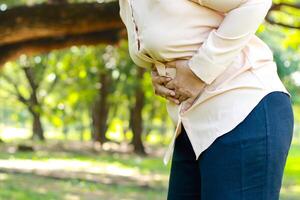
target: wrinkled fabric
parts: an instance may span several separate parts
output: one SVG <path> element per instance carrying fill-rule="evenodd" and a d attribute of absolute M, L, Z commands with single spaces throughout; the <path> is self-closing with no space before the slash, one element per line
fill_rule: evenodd
<path fill-rule="evenodd" d="M 163 159 L 166 166 L 172 155 L 175 139 L 180 133 L 183 125 L 191 142 L 195 155 L 195 160 L 218 137 L 233 129 L 245 118 L 264 96 L 273 91 L 282 91 L 290 95 L 278 76 L 276 64 L 273 60 L 273 54 L 269 47 L 255 35 L 256 30 L 263 21 L 271 5 L 272 0 L 119 0 L 120 10 L 120 16 L 126 27 L 127 31 L 130 57 L 137 66 L 149 69 L 154 66 L 160 75 L 172 77 L 176 76 L 176 71 L 166 67 L 165 62 L 180 59 L 189 59 L 188 66 L 206 85 L 204 89 L 190 108 L 181 115 L 179 111 L 182 106 L 167 101 L 166 105 L 169 114 L 176 127 Z"/>
<path fill-rule="evenodd" d="M 292 141 L 294 128 L 294 115 L 290 98 L 285 93 L 279 92 L 272 92 L 265 96 L 239 125 L 229 132 L 221 136 L 199 156 L 198 160 L 194 160 L 193 149 L 184 128 L 181 133 L 176 139 L 170 173 L 167 200 L 255 200 L 279 200 L 280 191 L 281 187 L 285 164 Z"/>

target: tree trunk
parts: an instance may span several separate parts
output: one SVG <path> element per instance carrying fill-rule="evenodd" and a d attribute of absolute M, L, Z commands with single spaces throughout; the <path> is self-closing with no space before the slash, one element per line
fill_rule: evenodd
<path fill-rule="evenodd" d="M 153 127 L 153 124 L 151 123 L 153 120 L 155 116 L 155 112 L 157 109 L 156 107 L 152 106 L 149 114 L 149 120 L 148 125 L 145 129 L 146 138 L 148 135 L 149 135 Z"/>
<path fill-rule="evenodd" d="M 41 121 L 40 114 L 31 112 L 31 113 L 33 117 L 32 130 L 33 134 L 32 135 L 32 139 L 34 139 L 45 140 L 44 133 L 44 132 Z"/>
<path fill-rule="evenodd" d="M 29 84 L 30 86 L 31 92 L 30 97 L 27 104 L 29 110 L 33 117 L 33 124 L 32 131 L 33 131 L 32 136 L 33 140 L 35 138 L 42 140 L 45 140 L 44 133 L 42 125 L 40 118 L 41 118 L 41 111 L 42 107 L 38 99 L 37 95 L 37 91 L 40 83 L 36 81 L 36 75 L 34 69 L 31 67 L 30 67 L 27 66 L 22 68 Z"/>
<path fill-rule="evenodd" d="M 106 136 L 106 132 L 108 128 L 108 123 L 107 125 L 109 110 L 110 106 L 108 101 L 109 89 L 110 86 L 112 81 L 110 75 L 106 73 L 101 73 L 100 75 L 100 79 L 101 87 L 98 94 L 99 95 L 94 104 L 92 112 L 92 122 L 93 126 L 92 130 L 93 140 L 96 141 L 100 142 L 102 144 L 109 140 Z"/>
<path fill-rule="evenodd" d="M 132 143 L 134 147 L 134 152 L 138 154 L 145 155 L 146 155 L 145 149 L 142 140 L 143 124 L 142 115 L 142 111 L 144 104 L 144 92 L 142 86 L 141 80 L 142 80 L 145 69 L 144 69 L 140 67 L 136 70 L 138 70 L 138 74 L 137 76 L 138 80 L 138 84 L 136 85 L 135 96 L 135 103 L 134 107 L 130 109 L 130 125 L 133 132 L 133 138 Z"/>

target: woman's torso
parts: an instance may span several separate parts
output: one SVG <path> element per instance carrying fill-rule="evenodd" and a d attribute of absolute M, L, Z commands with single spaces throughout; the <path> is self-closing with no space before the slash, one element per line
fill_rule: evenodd
<path fill-rule="evenodd" d="M 128 31 L 129 49 L 134 61 L 138 60 L 139 65 L 144 64 L 140 67 L 147 67 L 152 60 L 162 61 L 163 62 L 183 58 L 187 59 L 194 55 L 203 43 L 213 29 L 217 29 L 226 14 L 205 7 L 191 0 L 120 0 L 120 15 Z M 241 56 L 250 58 L 252 63 L 262 60 L 272 60 L 272 52 L 255 34 L 249 43 L 241 54 Z M 252 53 L 259 49 L 259 54 Z M 139 29 L 135 30 L 135 25 Z M 244 64 L 240 62 L 240 67 Z"/>
<path fill-rule="evenodd" d="M 271 51 L 267 45 L 256 36 L 253 35 L 228 68 L 210 84 L 206 86 L 193 105 L 183 116 L 179 114 L 180 106 L 167 102 L 167 109 L 174 123 L 177 124 L 175 131 L 164 157 L 165 165 L 171 157 L 175 139 L 180 132 L 182 124 L 184 126 L 190 138 L 196 157 L 210 145 L 216 138 L 232 129 L 248 115 L 249 113 L 265 95 L 273 91 L 282 91 L 290 95 L 279 78 L 277 72 L 277 67 L 273 60 L 273 56 Z M 160 62 L 169 61 L 182 58 L 187 59 L 196 53 L 208 36 L 211 31 L 217 29 L 224 18 L 225 14 L 202 6 L 192 0 L 119 0 L 120 6 L 120 15 L 127 29 L 128 37 L 129 52 L 132 59 L 138 66 L 147 68 L 153 65 L 162 69 L 158 70 L 160 75 L 164 74 L 164 65 Z"/>

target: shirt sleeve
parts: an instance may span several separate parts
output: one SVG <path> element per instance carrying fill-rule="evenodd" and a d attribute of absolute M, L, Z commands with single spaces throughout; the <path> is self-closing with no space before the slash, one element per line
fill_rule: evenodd
<path fill-rule="evenodd" d="M 233 61 L 236 57 L 247 44 L 247 43 L 255 33 L 259 26 L 263 21 L 272 4 L 272 0 L 198 0 L 199 4 L 205 7 L 212 9 L 225 15 L 223 20 L 217 29 L 213 29 L 209 34 L 207 39 L 203 43 L 196 53 L 191 58 L 188 63 L 188 65 L 193 72 L 203 81 L 207 84 L 211 84 Z"/>

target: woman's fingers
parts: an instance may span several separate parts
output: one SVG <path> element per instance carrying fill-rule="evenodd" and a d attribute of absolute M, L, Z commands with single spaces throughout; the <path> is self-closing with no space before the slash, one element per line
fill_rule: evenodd
<path fill-rule="evenodd" d="M 184 100 L 188 98 L 184 96 L 181 95 L 183 94 L 176 94 L 175 91 L 176 82 L 173 81 L 171 77 L 161 76 L 159 75 L 157 71 L 153 70 L 151 72 L 152 81 L 154 88 L 154 90 L 155 94 L 163 97 L 172 102 L 176 104 L 180 104 L 181 101 L 178 98 L 180 97 L 181 100 Z M 168 84 L 170 88 L 167 87 Z M 171 84 L 168 83 L 170 83 L 171 81 Z M 174 62 L 173 64 L 175 64 Z"/>
<path fill-rule="evenodd" d="M 170 81 L 172 80 L 172 78 L 164 76 L 159 76 L 157 72 L 156 71 L 152 71 L 151 74 L 152 82 L 158 84 L 165 84 Z"/>
<path fill-rule="evenodd" d="M 172 90 L 176 89 L 176 82 L 173 80 L 169 81 L 165 86 L 166 87 L 169 89 L 173 89 Z"/>
<path fill-rule="evenodd" d="M 156 94 L 163 97 L 176 104 L 179 104 L 180 102 L 176 97 L 175 99 L 175 95 L 176 95 L 174 91 L 167 88 L 163 86 L 159 85 L 158 84 L 155 88 L 155 94 Z"/>
<path fill-rule="evenodd" d="M 176 93 L 174 97 L 179 100 L 179 99 L 182 95 L 180 93 L 176 92 L 174 93 Z"/>
<path fill-rule="evenodd" d="M 171 97 L 175 96 L 175 91 L 169 89 L 161 85 L 156 85 L 155 90 L 155 94 L 159 95 L 165 98 L 168 96 L 172 96 Z"/>
<path fill-rule="evenodd" d="M 155 87 L 155 94 L 165 98 L 172 102 L 174 102 L 176 104 L 180 104 L 180 102 L 184 101 L 191 98 L 187 93 L 182 90 L 179 90 L 179 91 L 175 93 L 175 91 L 168 88 L 162 85 L 156 84 Z"/>
<path fill-rule="evenodd" d="M 156 83 L 161 84 L 159 85 L 166 84 L 173 79 L 169 78 L 171 77 L 157 76 L 155 77 L 153 77 L 153 81 Z"/>
<path fill-rule="evenodd" d="M 176 91 L 176 93 L 174 97 L 179 100 L 179 102 L 185 101 L 186 100 L 191 97 L 192 97 L 192 94 L 187 91 L 183 88 L 179 86 L 178 85 L 176 79 L 174 79 L 170 81 L 164 86 L 167 87 L 169 89 Z"/>

